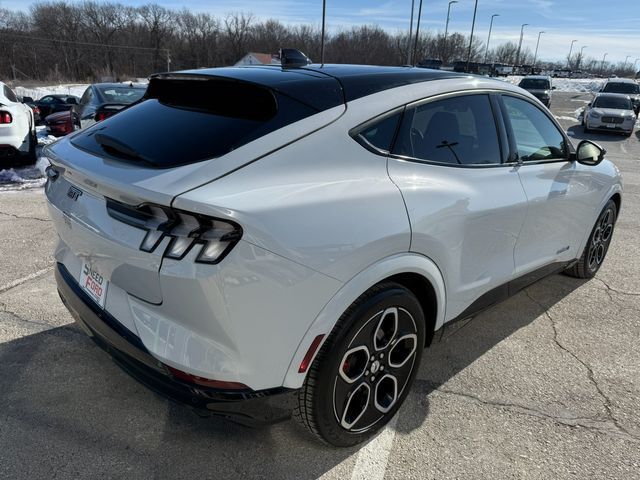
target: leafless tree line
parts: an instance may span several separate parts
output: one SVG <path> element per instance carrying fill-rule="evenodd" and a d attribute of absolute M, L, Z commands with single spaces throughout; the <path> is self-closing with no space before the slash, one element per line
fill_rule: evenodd
<path fill-rule="evenodd" d="M 82 3 L 48 2 L 35 4 L 26 12 L 0 9 L 0 65 L 0 78 L 24 80 L 93 80 L 108 77 L 119 79 L 141 77 L 160 71 L 232 65 L 248 52 L 276 53 L 280 47 L 298 48 L 317 61 L 320 55 L 320 30 L 312 25 L 286 25 L 276 20 L 259 21 L 250 14 L 239 13 L 221 17 L 206 13 L 195 13 L 186 9 L 175 11 L 152 3 L 141 7 L 131 7 L 116 3 L 86 1 Z M 375 25 L 365 25 L 329 35 L 325 45 L 325 62 L 399 65 L 406 64 L 409 40 L 406 33 L 390 33 Z M 446 63 L 467 59 L 470 37 L 454 32 L 447 36 L 427 30 L 422 32 L 416 46 L 415 59 L 441 59 Z M 476 37 L 472 43 L 470 61 L 477 62 L 487 61 L 514 64 L 517 57 L 517 46 L 509 41 L 485 53 L 484 43 Z M 520 55 L 520 64 L 531 63 L 533 56 L 529 49 L 523 49 Z M 587 64 L 581 58 L 577 64 Z"/>

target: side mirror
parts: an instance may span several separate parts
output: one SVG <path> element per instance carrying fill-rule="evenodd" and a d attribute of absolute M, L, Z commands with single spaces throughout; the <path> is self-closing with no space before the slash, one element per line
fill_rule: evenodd
<path fill-rule="evenodd" d="M 578 145 L 575 156 L 576 161 L 584 165 L 591 166 L 595 166 L 602 162 L 606 153 L 606 150 L 597 144 L 589 140 L 583 140 Z"/>
<path fill-rule="evenodd" d="M 556 86 L 552 86 L 551 90 L 552 88 L 552 90 L 556 90 L 557 87 Z"/>
<path fill-rule="evenodd" d="M 587 104 L 587 107 L 592 107 L 592 103 L 591 102 Z"/>

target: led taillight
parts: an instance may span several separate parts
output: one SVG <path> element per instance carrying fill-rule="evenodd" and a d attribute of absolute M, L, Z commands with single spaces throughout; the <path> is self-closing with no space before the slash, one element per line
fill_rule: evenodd
<path fill-rule="evenodd" d="M 10 113 L 8 112 L 0 112 L 0 124 L 8 124 L 12 123 L 12 117 Z"/>
<path fill-rule="evenodd" d="M 153 252 L 161 245 L 163 239 L 169 238 L 162 256 L 181 261 L 193 248 L 198 249 L 195 261 L 199 263 L 205 263 L 214 264 L 219 263 L 242 237 L 242 228 L 234 222 L 190 213 L 166 207 L 149 204 L 133 207 L 110 200 L 107 203 L 107 210 L 112 217 L 141 229 L 147 232 L 139 247 L 142 251 Z"/>
<path fill-rule="evenodd" d="M 108 118 L 113 115 L 114 112 L 97 112 L 95 116 L 95 121 L 97 122 L 102 121 Z"/>

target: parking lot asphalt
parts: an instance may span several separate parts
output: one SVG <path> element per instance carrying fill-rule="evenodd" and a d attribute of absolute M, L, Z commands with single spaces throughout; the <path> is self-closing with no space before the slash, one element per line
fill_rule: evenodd
<path fill-rule="evenodd" d="M 292 421 L 254 430 L 214 418 L 202 418 L 154 394 L 122 372 L 74 323 L 57 296 L 52 273 L 52 252 L 56 237 L 48 217 L 41 188 L 0 192 L 0 479 L 64 478 L 204 478 L 343 479 L 448 478 L 625 479 L 640 478 L 640 130 L 630 138 L 606 134 L 584 134 L 573 113 L 589 101 L 590 94 L 556 93 L 551 108 L 574 141 L 589 137 L 602 144 L 624 175 L 623 206 L 608 256 L 596 279 L 585 281 L 559 275 L 551 276 L 457 328 L 425 352 L 418 378 L 406 402 L 390 426 L 363 448 L 335 449 L 319 445 Z"/>

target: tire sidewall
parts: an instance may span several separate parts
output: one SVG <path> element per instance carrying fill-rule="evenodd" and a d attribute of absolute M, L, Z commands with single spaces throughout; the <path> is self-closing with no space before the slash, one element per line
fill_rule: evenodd
<path fill-rule="evenodd" d="M 333 445 L 340 446 L 351 446 L 362 442 L 374 435 L 393 417 L 404 401 L 412 385 L 419 368 L 425 342 L 425 324 L 423 311 L 417 299 L 410 291 L 399 285 L 395 285 L 373 295 L 360 304 L 352 311 L 347 311 L 345 320 L 335 333 L 326 341 L 331 343 L 325 353 L 318 368 L 318 376 L 315 403 L 317 407 L 317 426 L 323 438 Z M 333 408 L 333 387 L 340 363 L 350 342 L 363 325 L 372 317 L 381 310 L 394 306 L 403 308 L 411 313 L 416 324 L 417 345 L 413 368 L 405 387 L 392 409 L 377 423 L 365 432 L 356 433 L 348 432 L 336 420 Z"/>

